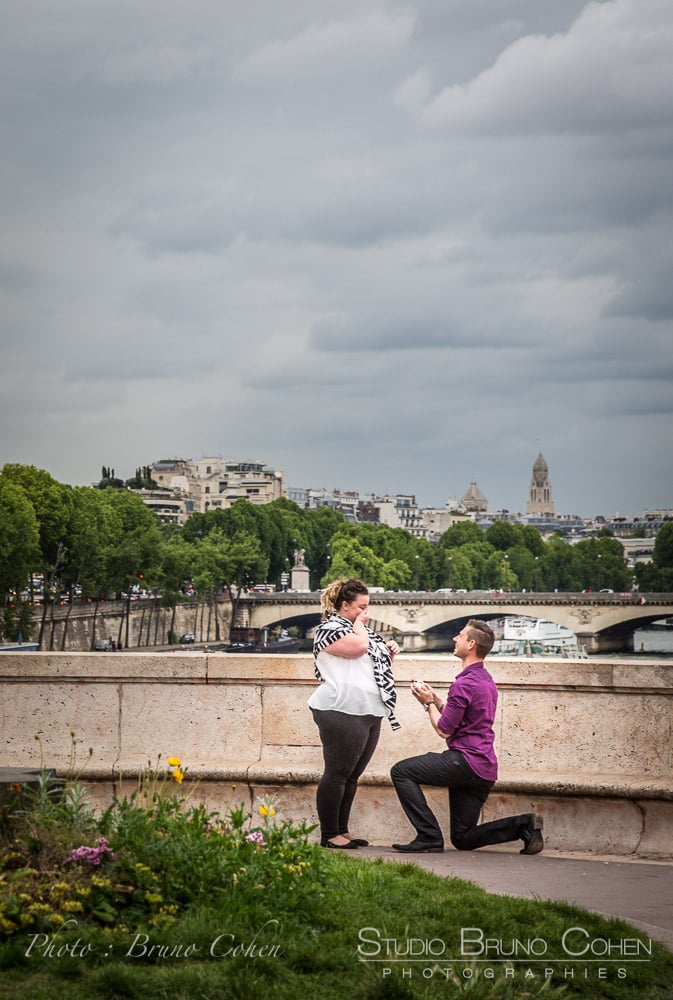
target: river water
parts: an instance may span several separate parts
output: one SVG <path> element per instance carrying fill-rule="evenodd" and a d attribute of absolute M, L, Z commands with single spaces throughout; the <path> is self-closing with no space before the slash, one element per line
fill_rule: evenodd
<path fill-rule="evenodd" d="M 651 653 L 662 653 L 673 654 L 673 626 L 668 626 L 655 629 L 651 629 L 645 628 L 634 631 L 634 652 Z"/>

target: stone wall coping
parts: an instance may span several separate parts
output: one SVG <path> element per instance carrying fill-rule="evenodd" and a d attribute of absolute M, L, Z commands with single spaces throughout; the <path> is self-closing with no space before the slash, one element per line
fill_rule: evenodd
<path fill-rule="evenodd" d="M 275 685 L 280 679 L 286 684 L 315 682 L 312 654 L 308 653 L 271 655 L 261 654 L 235 655 L 198 650 L 152 653 L 131 650 L 124 652 L 48 652 L 0 653 L 0 682 L 60 680 L 78 680 L 94 684 L 137 683 L 244 684 Z M 492 658 L 487 661 L 487 666 L 499 688 L 524 685 L 528 688 L 625 691 L 640 694 L 650 693 L 673 694 L 673 664 L 653 658 L 636 662 L 594 658 L 587 660 L 514 659 Z M 401 654 L 395 661 L 396 685 L 403 690 L 416 678 L 422 678 L 441 689 L 448 687 L 459 671 L 459 662 L 451 656 L 432 656 Z"/>
<path fill-rule="evenodd" d="M 526 772 L 526 774 L 502 774 L 490 794 L 507 793 L 532 794 L 559 797 L 563 796 L 636 800 L 641 799 L 664 801 L 673 801 L 673 783 L 667 779 L 649 775 L 597 774 L 585 775 Z M 186 793 L 192 783 L 208 782 L 265 785 L 304 785 L 317 784 L 323 772 L 309 768 L 288 768 L 254 763 L 246 767 L 238 762 L 215 769 L 191 770 L 183 787 Z M 137 768 L 115 769 L 86 768 L 77 779 L 85 785 L 88 781 L 103 781 L 118 782 L 121 776 L 126 781 L 134 782 L 143 771 Z M 360 779 L 360 784 L 378 786 L 392 786 L 388 772 L 378 772 L 374 769 L 366 772 Z M 65 772 L 56 767 L 55 772 L 58 777 L 66 777 Z"/>

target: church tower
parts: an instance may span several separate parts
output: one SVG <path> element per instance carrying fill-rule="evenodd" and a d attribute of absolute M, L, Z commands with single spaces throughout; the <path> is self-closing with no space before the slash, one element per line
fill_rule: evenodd
<path fill-rule="evenodd" d="M 549 480 L 547 463 L 540 452 L 533 467 L 526 513 L 533 515 L 553 515 L 554 511 L 551 484 Z"/>

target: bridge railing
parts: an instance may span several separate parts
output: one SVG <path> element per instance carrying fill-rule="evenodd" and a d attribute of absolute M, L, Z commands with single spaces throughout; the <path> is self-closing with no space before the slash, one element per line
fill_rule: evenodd
<path fill-rule="evenodd" d="M 673 606 L 673 593 L 650 593 L 632 592 L 606 593 L 595 591 L 578 592 L 502 591 L 477 591 L 445 593 L 440 594 L 433 591 L 392 591 L 370 594 L 370 604 L 380 604 L 404 602 L 449 604 L 500 603 L 534 603 L 550 605 L 561 604 L 621 604 L 630 605 L 649 604 Z M 273 603 L 319 603 L 321 591 L 279 592 L 273 593 L 246 593 L 240 596 L 241 602 L 266 604 Z"/>

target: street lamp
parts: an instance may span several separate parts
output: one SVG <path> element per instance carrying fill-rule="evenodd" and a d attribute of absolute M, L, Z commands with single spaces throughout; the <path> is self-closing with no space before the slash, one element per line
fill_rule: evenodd
<path fill-rule="evenodd" d="M 600 591 L 601 583 L 601 556 L 600 552 L 597 556 L 597 577 L 598 581 L 597 590 Z"/>
<path fill-rule="evenodd" d="M 448 555 L 448 582 L 449 588 L 452 588 L 452 557 Z"/>
<path fill-rule="evenodd" d="M 534 577 L 535 583 L 535 590 L 537 593 L 538 589 L 538 562 L 539 558 L 540 557 L 536 556 L 534 557 L 535 561 L 535 573 Z"/>
<path fill-rule="evenodd" d="M 419 581 L 419 556 L 417 553 L 415 556 L 415 590 L 418 591 Z"/>
<path fill-rule="evenodd" d="M 504 582 L 503 589 L 508 591 L 509 587 L 508 585 L 509 581 L 508 570 L 509 556 L 506 554 L 504 554 L 503 570 Z"/>

